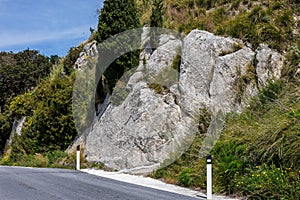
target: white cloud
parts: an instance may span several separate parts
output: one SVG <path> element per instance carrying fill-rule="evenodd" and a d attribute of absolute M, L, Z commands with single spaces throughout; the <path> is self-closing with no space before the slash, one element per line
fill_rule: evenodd
<path fill-rule="evenodd" d="M 80 27 L 72 28 L 67 30 L 57 31 L 57 30 L 53 32 L 47 31 L 36 31 L 21 33 L 23 32 L 0 32 L 0 46 L 1 48 L 18 45 L 35 44 L 40 42 L 57 40 L 66 38 L 67 39 L 73 39 L 82 37 L 86 37 L 89 33 L 88 32 L 88 26 L 82 26 Z M 2 1 L 4 0 L 0 0 L 0 2 Z"/>

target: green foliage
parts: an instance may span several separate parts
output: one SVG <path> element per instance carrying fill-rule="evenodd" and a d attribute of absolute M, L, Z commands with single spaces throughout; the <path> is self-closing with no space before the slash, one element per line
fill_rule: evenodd
<path fill-rule="evenodd" d="M 22 166 L 33 167 L 41 167 L 56 168 L 75 169 L 76 163 L 76 152 L 72 152 L 66 153 L 68 152 L 57 150 L 53 150 L 55 151 L 51 151 L 43 153 L 38 153 L 26 155 L 24 155 L 17 160 L 14 160 L 11 154 L 10 153 L 6 153 L 6 154 L 1 161 L 0 159 L 0 165 Z M 102 163 L 92 162 L 88 162 L 85 158 L 81 151 L 80 159 L 81 161 L 81 168 L 105 169 L 107 170 L 103 164 Z"/>
<path fill-rule="evenodd" d="M 17 160 L 13 159 L 12 155 L 8 153 L 5 156 L 0 162 L 1 165 L 23 166 L 30 167 L 44 167 L 59 168 L 63 168 L 74 169 L 75 167 L 75 153 L 71 154 L 69 154 L 63 151 L 55 150 L 55 151 L 43 153 L 43 154 L 38 153 L 26 155 L 24 155 Z"/>
<path fill-rule="evenodd" d="M 164 13 L 163 2 L 163 0 L 154 0 L 153 3 L 152 9 L 152 13 L 150 17 L 150 27 L 162 27 L 163 25 L 163 18 L 162 18 Z"/>
<path fill-rule="evenodd" d="M 0 121 L 0 156 L 3 151 L 10 134 L 13 121 L 13 117 L 8 109 L 10 103 L 14 97 L 32 89 L 39 83 L 42 78 L 46 76 L 50 73 L 51 65 L 51 61 L 46 57 L 40 54 L 35 50 L 25 50 L 19 53 L 5 52 L 1 52 L 0 55 Z M 31 106 L 29 103 L 22 106 Z"/>
<path fill-rule="evenodd" d="M 279 10 L 266 9 L 261 6 L 256 6 L 249 12 L 240 15 L 234 18 L 222 22 L 220 26 L 219 25 L 216 33 L 221 34 L 229 35 L 243 40 L 252 43 L 256 48 L 259 43 L 264 43 L 269 44 L 270 47 L 281 51 L 286 48 L 292 38 L 291 36 L 293 21 L 292 17 L 292 13 L 289 9 L 285 11 Z"/>
<path fill-rule="evenodd" d="M 231 7 L 235 8 L 238 7 L 240 1 L 234 0 L 197 0 L 196 3 L 197 5 L 202 7 L 206 9 L 210 9 L 215 7 L 218 6 L 222 6 L 227 4 L 231 4 Z"/>
<path fill-rule="evenodd" d="M 268 86 L 260 91 L 260 94 L 258 96 L 260 105 L 261 104 L 265 104 L 269 102 L 273 102 L 277 99 L 280 92 L 282 91 L 283 87 L 283 82 L 279 81 L 274 81 L 276 82 L 269 82 Z"/>
<path fill-rule="evenodd" d="M 221 35 L 230 36 L 241 39 L 246 42 L 249 42 L 253 44 L 253 48 L 257 47 L 259 43 L 263 43 L 267 44 L 272 48 L 276 49 L 281 52 L 286 51 L 290 45 L 294 43 L 300 35 L 293 33 L 293 29 L 297 29 L 293 16 L 299 16 L 300 11 L 296 3 L 288 0 L 272 1 L 249 1 L 227 0 L 218 1 L 210 0 L 193 1 L 187 0 L 177 1 L 165 0 L 164 6 L 166 11 L 163 17 L 165 26 L 169 28 L 176 29 L 181 32 L 188 33 L 193 29 L 197 28 Z"/>
<path fill-rule="evenodd" d="M 109 65 L 107 69 L 105 70 L 104 75 L 106 77 L 109 90 L 112 94 L 112 92 L 118 80 L 122 77 L 124 73 L 134 67 L 138 66 L 139 51 L 133 51 L 135 52 L 130 52 L 119 57 L 119 58 Z"/>
<path fill-rule="evenodd" d="M 21 157 L 20 160 L 17 161 L 19 162 L 14 164 L 16 165 L 28 167 L 47 167 L 49 162 L 47 157 L 45 157 L 41 154 L 35 154 L 33 155 L 27 155 Z M 10 163 L 6 163 L 4 164 L 8 164 Z"/>
<path fill-rule="evenodd" d="M 245 166 L 246 168 L 246 161 L 244 157 L 239 157 L 239 155 L 243 153 L 247 149 L 247 145 L 240 144 L 235 141 L 227 141 L 225 144 L 221 143 L 217 143 L 215 147 L 214 148 L 214 161 L 217 165 L 215 172 L 217 173 L 220 178 L 218 181 L 222 186 L 220 190 L 220 192 L 226 192 L 230 194 L 232 193 L 232 188 L 234 187 L 233 185 L 232 178 L 237 174 L 243 173 L 244 169 Z"/>
<path fill-rule="evenodd" d="M 2 113 L 0 113 L 0 158 L 3 153 L 4 148 L 11 132 L 12 124 L 12 118 L 9 114 L 7 110 L 6 112 Z"/>
<path fill-rule="evenodd" d="M 134 0 L 108 0 L 104 2 L 103 7 L 100 12 L 98 24 L 98 29 L 95 38 L 98 43 L 102 43 L 109 38 L 127 30 L 136 28 L 140 27 L 137 11 Z M 125 71 L 137 66 L 139 61 L 139 50 L 133 50 L 133 51 L 122 55 L 109 65 L 104 74 L 107 79 L 110 92 L 112 92 L 115 85 L 117 81 L 121 78 Z M 112 53 L 110 56 L 117 52 L 122 52 L 126 45 L 130 45 L 123 42 L 126 41 L 134 41 L 139 42 L 140 38 L 136 38 L 133 36 L 124 36 L 122 44 L 117 42 L 108 44 L 110 46 L 105 46 L 105 51 L 111 51 Z M 105 57 L 99 59 L 106 59 Z M 133 37 L 135 38 L 127 38 L 129 37 Z"/>
<path fill-rule="evenodd" d="M 296 80 L 297 82 L 297 77 L 298 79 L 300 75 L 299 71 L 297 74 L 298 66 L 299 62 L 300 64 L 300 41 L 298 45 L 299 46 L 292 46 L 286 56 L 286 64 L 284 68 L 282 73 L 284 78 L 289 81 Z"/>
<path fill-rule="evenodd" d="M 64 59 L 63 61 L 64 71 L 67 75 L 70 75 L 74 70 L 74 65 L 79 56 L 80 52 L 82 52 L 83 48 L 83 45 L 79 45 L 81 46 L 75 47 L 70 48 L 70 49 L 67 55 Z"/>
<path fill-rule="evenodd" d="M 162 93 L 166 90 L 165 89 L 161 84 L 155 83 L 150 83 L 149 82 L 148 87 L 154 90 L 156 94 L 164 94 Z"/>
<path fill-rule="evenodd" d="M 152 8 L 152 12 L 150 18 L 150 27 L 159 27 L 159 28 L 163 27 L 163 18 L 164 9 L 163 0 L 154 0 L 153 3 Z M 152 50 L 155 50 L 159 43 L 158 36 L 159 38 L 159 34 L 154 31 L 150 30 L 150 39 L 149 43 L 152 48 Z"/>
<path fill-rule="evenodd" d="M 247 175 L 236 177 L 239 179 L 233 179 L 232 183 L 234 186 L 236 191 L 243 191 L 247 195 L 249 199 L 300 199 L 300 175 L 299 177 L 300 171 L 296 172 L 293 168 L 279 168 L 274 165 L 268 165 L 264 164 L 260 166 L 256 166 L 254 170 L 253 168 Z"/>
<path fill-rule="evenodd" d="M 54 65 L 58 64 L 59 60 L 60 59 L 58 55 L 51 55 L 50 58 L 50 62 L 53 66 Z"/>
<path fill-rule="evenodd" d="M 185 186 L 185 187 L 189 187 L 191 185 L 191 181 L 193 170 L 189 168 L 187 168 L 183 170 L 178 176 L 179 184 Z"/>
<path fill-rule="evenodd" d="M 105 1 L 102 9 L 101 9 L 98 21 L 98 29 L 97 34 L 95 39 L 100 43 L 112 36 L 113 36 L 127 30 L 139 27 L 139 20 L 137 15 L 137 11 L 133 0 L 123 0 L 119 1 L 115 0 L 109 0 Z"/>
<path fill-rule="evenodd" d="M 8 99 L 23 93 L 34 88 L 41 79 L 49 74 L 52 66 L 50 60 L 46 57 L 40 54 L 35 50 L 25 50 L 15 54 L 11 52 L 8 53 L 4 52 L 0 52 L 0 110 L 4 111 L 5 104 L 8 100 Z"/>
<path fill-rule="evenodd" d="M 25 155 L 33 155 L 36 153 L 44 153 L 50 151 L 66 149 L 76 136 L 76 132 L 72 114 L 72 94 L 74 77 L 61 77 L 61 74 L 52 73 L 55 74 L 48 79 L 42 81 L 33 91 L 17 97 L 11 102 L 10 109 L 14 117 L 15 116 L 27 116 L 26 121 L 22 130 L 22 135 L 14 137 L 12 145 L 11 156 L 12 160 L 15 161 L 20 159 Z"/>
<path fill-rule="evenodd" d="M 110 98 L 110 104 L 115 105 L 121 105 L 123 102 L 127 97 L 130 92 L 130 88 L 129 90 L 126 86 L 128 82 L 132 76 L 136 71 L 136 68 L 134 68 L 129 71 L 126 72 L 118 82 L 117 82 L 112 95 Z"/>
<path fill-rule="evenodd" d="M 224 20 L 225 19 L 227 18 L 227 14 L 225 8 L 223 7 L 219 7 L 221 8 L 216 9 L 216 11 L 212 13 L 211 14 L 211 15 L 213 19 L 213 23 L 216 24 L 221 24 Z"/>
<path fill-rule="evenodd" d="M 299 144 L 299 118 L 297 118 L 297 111 L 300 105 L 295 99 L 299 98 L 299 86 L 293 84 L 284 86 L 280 83 L 270 83 L 268 87 L 264 89 L 245 112 L 240 115 L 232 115 L 228 117 L 222 139 L 219 140 L 213 151 L 215 163 L 215 172 L 218 174 L 216 179 L 218 191 L 231 194 L 233 193 L 246 196 L 250 198 L 296 199 L 299 198 L 299 166 L 295 163 L 299 163 L 300 156 L 297 152 L 300 150 L 297 144 Z M 279 167 L 283 172 L 289 169 L 289 173 L 280 174 L 273 170 Z M 290 109 L 295 111 L 290 112 Z M 257 169 L 264 169 L 260 171 Z"/>

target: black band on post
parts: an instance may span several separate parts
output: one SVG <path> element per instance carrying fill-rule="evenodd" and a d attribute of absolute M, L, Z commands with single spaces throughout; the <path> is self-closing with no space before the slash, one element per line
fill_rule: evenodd
<path fill-rule="evenodd" d="M 212 164 L 212 156 L 210 155 L 208 155 L 206 159 L 207 163 L 208 164 Z"/>

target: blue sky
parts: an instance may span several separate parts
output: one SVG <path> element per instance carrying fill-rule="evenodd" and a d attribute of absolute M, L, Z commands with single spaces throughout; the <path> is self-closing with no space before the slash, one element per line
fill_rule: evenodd
<path fill-rule="evenodd" d="M 76 46 L 87 39 L 90 35 L 90 27 L 96 28 L 98 18 L 97 13 L 97 9 L 101 8 L 104 0 L 0 0 L 0 51 L 9 51 L 18 52 L 28 48 L 31 49 L 39 50 L 41 54 L 48 56 L 53 55 L 65 56 L 70 48 Z"/>

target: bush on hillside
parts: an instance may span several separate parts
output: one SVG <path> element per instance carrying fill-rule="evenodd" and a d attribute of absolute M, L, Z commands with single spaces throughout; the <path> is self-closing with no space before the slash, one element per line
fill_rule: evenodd
<path fill-rule="evenodd" d="M 10 109 L 13 115 L 18 117 L 27 116 L 26 120 L 22 129 L 22 135 L 14 137 L 11 147 L 11 158 L 15 161 L 21 158 L 25 155 L 33 155 L 36 153 L 43 153 L 56 150 L 65 150 L 71 143 L 77 134 L 74 123 L 72 113 L 72 96 L 74 76 L 68 77 L 61 77 L 60 73 L 57 74 L 41 82 L 32 92 L 26 93 L 15 98 L 10 105 Z"/>

